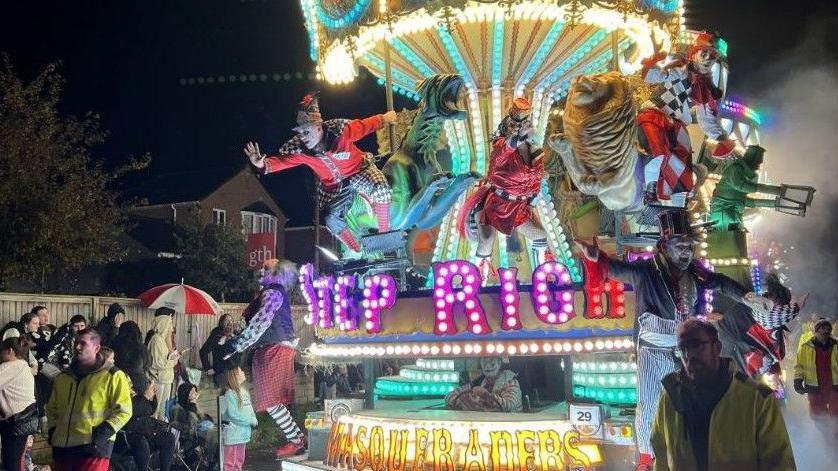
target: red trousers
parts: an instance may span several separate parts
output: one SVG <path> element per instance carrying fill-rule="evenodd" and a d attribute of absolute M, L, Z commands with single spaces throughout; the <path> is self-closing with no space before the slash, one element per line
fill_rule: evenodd
<path fill-rule="evenodd" d="M 657 198 L 661 200 L 670 200 L 672 194 L 691 191 L 694 185 L 692 167 L 692 153 L 690 139 L 685 127 L 681 122 L 668 117 L 658 109 L 651 108 L 642 110 L 637 117 L 637 123 L 644 137 L 641 141 L 651 158 L 662 156 L 664 160 L 661 164 L 659 178 L 656 185 Z"/>
<path fill-rule="evenodd" d="M 78 471 L 82 470 L 87 471 L 108 471 L 110 459 L 108 458 L 86 457 L 78 456 L 80 457 L 64 457 L 55 460 L 51 468 L 56 471 Z"/>
<path fill-rule="evenodd" d="M 809 402 L 809 410 L 811 418 L 826 417 L 830 417 L 838 419 L 838 392 L 827 390 L 825 391 L 811 392 L 806 395 Z"/>

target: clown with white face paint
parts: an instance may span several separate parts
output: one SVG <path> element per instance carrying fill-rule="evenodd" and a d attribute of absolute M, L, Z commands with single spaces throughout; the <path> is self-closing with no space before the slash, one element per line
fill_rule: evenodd
<path fill-rule="evenodd" d="M 695 236 L 690 225 L 689 215 L 685 210 L 673 209 L 659 213 L 660 236 L 657 254 L 653 259 L 629 263 L 609 257 L 594 244 L 576 243 L 585 258 L 586 280 L 595 284 L 610 278 L 632 285 L 634 289 L 637 315 L 635 329 L 638 369 L 638 397 L 635 420 L 637 443 L 640 454 L 637 470 L 650 470 L 654 459 L 650 441 L 651 429 L 661 392 L 663 377 L 679 368 L 676 358 L 676 324 L 687 318 L 706 314 L 705 292 L 720 293 L 752 309 L 758 308 L 744 303 L 748 290 L 735 281 L 721 274 L 709 271 L 694 260 Z M 726 311 L 727 316 L 742 316 L 742 322 L 749 325 L 755 323 L 749 308 Z M 762 313 L 761 318 L 779 317 L 779 312 L 793 311 L 795 315 L 798 308 L 778 304 L 771 307 L 773 313 Z"/>
<path fill-rule="evenodd" d="M 357 193 L 363 196 L 371 205 L 377 220 L 379 233 L 390 231 L 390 209 L 391 191 L 385 175 L 377 168 L 370 155 L 356 147 L 355 142 L 374 132 L 389 123 L 394 123 L 397 119 L 396 113 L 392 111 L 362 119 L 336 119 L 323 121 L 319 106 L 318 97 L 316 93 L 303 96 L 297 116 L 298 125 L 294 129 L 297 135 L 282 145 L 276 156 L 267 156 L 260 151 L 258 143 L 250 142 L 245 146 L 244 151 L 253 166 L 266 174 L 283 171 L 303 164 L 312 169 L 317 177 L 318 204 L 323 209 L 324 221 L 329 230 L 354 252 L 360 252 L 360 246 L 348 228 L 345 218 Z"/>
<path fill-rule="evenodd" d="M 482 357 L 480 361 L 481 375 L 477 379 L 455 389 L 446 396 L 446 405 L 452 409 L 461 410 L 491 412 L 522 412 L 522 398 L 520 386 L 517 380 L 517 375 L 510 370 L 503 368 L 503 360 L 498 357 Z"/>
<path fill-rule="evenodd" d="M 698 35 L 688 50 L 686 59 L 677 59 L 660 68 L 657 64 L 668 56 L 660 50 L 660 45 L 655 43 L 655 55 L 644 60 L 641 75 L 647 83 L 658 84 L 651 96 L 642 106 L 637 118 L 640 143 L 652 160 L 645 166 L 645 177 L 648 200 L 664 202 L 683 207 L 695 184 L 693 171 L 691 142 L 686 128 L 692 121 L 691 110 L 695 110 L 697 122 L 708 137 L 719 142 L 713 153 L 713 158 L 724 159 L 732 154 L 735 144 L 729 139 L 721 124 L 718 107 L 723 93 L 712 81 L 712 69 L 721 57 L 720 51 L 722 40 L 714 34 L 703 32 Z"/>
<path fill-rule="evenodd" d="M 253 406 L 257 412 L 266 411 L 276 423 L 288 442 L 275 451 L 278 458 L 294 455 L 306 449 L 307 443 L 306 437 L 294 421 L 285 405 L 294 403 L 294 362 L 298 339 L 294 331 L 289 293 L 296 283 L 298 276 L 296 265 L 291 262 L 272 259 L 264 262 L 259 281 L 262 289 L 243 314 L 248 325 L 241 333 L 219 347 L 219 355 L 226 360 L 236 352 L 240 353 L 254 347 L 252 366 Z"/>

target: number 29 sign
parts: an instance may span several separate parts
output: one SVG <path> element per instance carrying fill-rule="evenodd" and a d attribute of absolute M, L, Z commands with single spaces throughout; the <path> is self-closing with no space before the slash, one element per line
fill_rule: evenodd
<path fill-rule="evenodd" d="M 602 438 L 603 433 L 602 426 L 602 411 L 600 405 L 588 404 L 569 404 L 569 416 L 571 423 L 575 429 L 579 432 L 580 436 L 588 438 Z"/>

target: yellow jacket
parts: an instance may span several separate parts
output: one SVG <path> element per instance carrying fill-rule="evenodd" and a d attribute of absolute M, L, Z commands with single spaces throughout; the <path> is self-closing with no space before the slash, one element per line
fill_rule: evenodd
<path fill-rule="evenodd" d="M 109 457 L 111 452 L 116 431 L 120 430 L 132 417 L 132 406 L 129 383 L 126 375 L 117 368 L 105 368 L 101 357 L 98 364 L 92 373 L 79 377 L 72 366 L 58 375 L 54 380 L 52 393 L 45 409 L 48 418 L 50 442 L 54 455 L 69 454 L 90 456 Z"/>
<path fill-rule="evenodd" d="M 173 328 L 172 323 L 172 317 L 167 315 L 161 315 L 154 318 L 152 326 L 154 333 L 149 341 L 148 347 L 149 351 L 150 361 L 149 373 L 156 382 L 163 383 L 172 383 L 174 380 L 174 368 L 178 361 L 171 358 L 170 355 L 171 352 L 168 340 L 171 336 Z"/>
<path fill-rule="evenodd" d="M 713 410 L 709 424 L 708 453 L 708 470 L 719 471 L 781 471 L 796 470 L 793 454 L 783 417 L 771 390 L 757 385 L 740 373 L 730 373 L 734 374 L 729 387 Z M 655 471 L 697 471 L 697 466 L 687 434 L 683 414 L 679 411 L 691 405 L 678 394 L 678 380 L 673 377 L 677 372 L 664 379 L 665 388 L 661 396 L 651 438 L 651 443 L 656 457 L 654 467 Z"/>
<path fill-rule="evenodd" d="M 813 337 L 800 344 L 797 353 L 797 360 L 794 369 L 794 378 L 803 380 L 805 387 L 815 387 L 819 386 L 817 378 L 816 365 L 816 348 L 814 344 L 814 339 Z M 831 358 L 832 386 L 838 386 L 838 346 L 835 339 L 830 339 L 832 344 Z"/>

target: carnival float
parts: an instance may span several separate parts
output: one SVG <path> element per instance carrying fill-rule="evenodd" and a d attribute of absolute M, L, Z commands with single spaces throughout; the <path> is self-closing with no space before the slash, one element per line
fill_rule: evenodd
<path fill-rule="evenodd" d="M 580 0 L 560 1 L 482 0 L 301 0 L 313 60 L 324 86 L 350 86 L 361 67 L 379 78 L 392 111 L 394 93 L 416 101 L 416 109 L 400 111 L 397 120 L 375 121 L 381 158 L 367 161 L 379 169 L 391 191 L 387 217 L 359 190 L 345 216 L 345 227 L 360 243 L 348 247 L 328 269 L 302 266 L 299 279 L 319 341 L 304 352 L 311 363 L 362 363 L 368 378 L 365 401 L 327 405 L 325 413 L 308 420 L 309 454 L 284 460 L 281 469 L 481 469 L 630 469 L 636 459 L 639 362 L 635 357 L 643 330 L 640 287 L 621 281 L 614 270 L 634 263 L 652 265 L 665 237 L 694 236 L 701 283 L 723 272 L 751 292 L 748 319 L 774 319 L 738 326 L 760 339 L 736 353 L 753 376 L 769 371 L 779 358 L 777 330 L 798 311 L 785 301 L 760 301 L 762 269 L 748 248 L 748 219 L 769 208 L 803 217 L 813 198 L 813 187 L 770 183 L 758 164 L 771 155 L 759 146 L 760 113 L 727 97 L 727 44 L 716 34 L 686 30 L 682 0 Z M 690 315 L 719 316 L 728 301 L 697 281 Z M 380 376 L 384 359 L 400 361 L 398 371 Z M 498 392 L 497 377 L 518 387 Z M 571 249 L 581 239 L 589 259 Z M 309 98 L 302 111 L 320 115 Z"/>

